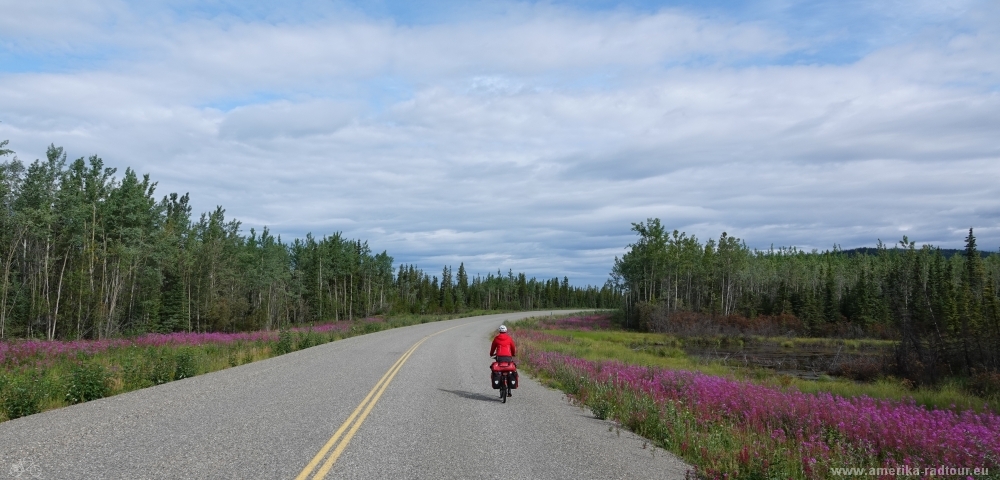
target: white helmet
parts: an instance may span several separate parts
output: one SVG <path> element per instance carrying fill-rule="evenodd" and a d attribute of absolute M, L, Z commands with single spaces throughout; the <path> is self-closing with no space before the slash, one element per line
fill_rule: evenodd
<path fill-rule="evenodd" d="M 498 331 L 502 333 L 506 333 L 507 332 L 507 328 L 505 325 L 501 325 L 498 329 Z"/>

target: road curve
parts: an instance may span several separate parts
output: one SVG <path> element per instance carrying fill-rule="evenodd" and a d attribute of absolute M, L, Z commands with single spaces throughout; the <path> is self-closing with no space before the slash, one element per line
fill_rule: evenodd
<path fill-rule="evenodd" d="M 322 457 L 308 478 L 314 478 L 335 449 L 341 450 L 324 478 L 524 478 L 528 479 L 681 478 L 690 467 L 665 451 L 646 446 L 643 440 L 629 433 L 609 431 L 609 424 L 566 402 L 563 395 L 522 375 L 522 384 L 507 404 L 501 404 L 489 384 L 488 349 L 492 331 L 502 322 L 550 311 L 474 317 L 405 327 L 337 341 L 263 361 L 14 420 L 0 424 L 0 478 L 156 478 L 297 478 L 313 458 Z M 324 455 L 323 448 L 354 413 L 355 422 L 340 437 L 340 442 Z M 394 372 L 390 383 L 378 382 Z"/>

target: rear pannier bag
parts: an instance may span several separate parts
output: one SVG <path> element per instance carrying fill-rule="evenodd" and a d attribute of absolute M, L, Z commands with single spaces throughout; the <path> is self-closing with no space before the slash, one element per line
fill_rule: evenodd
<path fill-rule="evenodd" d="M 516 364 L 512 362 L 494 362 L 490 368 L 494 371 L 507 372 L 511 372 L 516 371 Z"/>
<path fill-rule="evenodd" d="M 501 373 L 497 371 L 492 371 L 492 388 L 495 389 L 500 389 L 502 377 L 501 379 Z"/>
<path fill-rule="evenodd" d="M 508 384 L 509 388 L 514 389 L 518 388 L 519 383 L 518 380 L 518 372 L 515 371 L 508 374 Z"/>

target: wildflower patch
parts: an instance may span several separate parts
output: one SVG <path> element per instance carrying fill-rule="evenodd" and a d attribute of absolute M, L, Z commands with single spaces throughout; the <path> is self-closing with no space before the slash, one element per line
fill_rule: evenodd
<path fill-rule="evenodd" d="M 567 393 L 580 405 L 590 408 L 597 417 L 612 420 L 696 465 L 699 478 L 828 478 L 861 475 L 889 478 L 902 477 L 987 476 L 1000 470 L 1000 415 L 989 411 L 984 412 L 929 409 L 910 400 L 900 401 L 858 396 L 849 398 L 826 393 L 811 393 L 696 372 L 627 364 L 617 361 L 597 361 L 537 348 L 557 338 L 539 331 L 517 333 L 524 368 Z"/>

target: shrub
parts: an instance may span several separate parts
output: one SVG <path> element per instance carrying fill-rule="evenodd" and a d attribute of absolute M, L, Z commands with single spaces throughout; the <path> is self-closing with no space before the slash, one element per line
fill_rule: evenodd
<path fill-rule="evenodd" d="M 292 333 L 288 330 L 283 329 L 279 333 L 279 338 L 273 350 L 276 355 L 281 355 L 289 353 L 293 350 L 293 342 Z"/>
<path fill-rule="evenodd" d="M 197 375 L 197 367 L 193 353 L 190 348 L 179 348 L 176 353 L 175 358 L 174 379 L 178 380 L 191 377 Z"/>
<path fill-rule="evenodd" d="M 152 385 L 147 372 L 148 366 L 142 357 L 134 353 L 130 353 L 122 359 L 122 381 L 126 390 L 131 390 L 145 388 Z"/>
<path fill-rule="evenodd" d="M 359 335 L 373 333 L 383 330 L 383 324 L 379 322 L 364 322 L 360 324 L 355 324 L 351 329 L 352 333 Z"/>
<path fill-rule="evenodd" d="M 148 380 L 154 385 L 158 385 L 169 382 L 173 379 L 173 375 L 175 372 L 175 363 L 171 355 L 165 352 L 158 352 L 151 357 L 151 364 L 147 376 Z"/>
<path fill-rule="evenodd" d="M 599 419 L 603 420 L 608 419 L 617 404 L 614 394 L 615 390 L 611 388 L 606 384 L 595 384 L 592 391 L 587 392 L 587 402 L 595 416 Z"/>
<path fill-rule="evenodd" d="M 16 378 L 7 383 L 2 400 L 2 407 L 6 415 L 9 419 L 13 419 L 37 413 L 40 411 L 40 404 L 41 396 L 38 390 L 38 382 L 37 378 L 30 377 L 28 378 Z"/>
<path fill-rule="evenodd" d="M 298 350 L 302 350 L 313 346 L 319 343 L 314 336 L 313 332 L 309 331 L 305 332 L 302 332 L 299 337 L 296 348 Z"/>
<path fill-rule="evenodd" d="M 73 365 L 70 374 L 70 380 L 67 393 L 65 397 L 68 402 L 75 404 L 105 397 L 111 392 L 107 383 L 110 376 L 106 368 L 102 365 L 98 363 L 78 363 Z"/>

